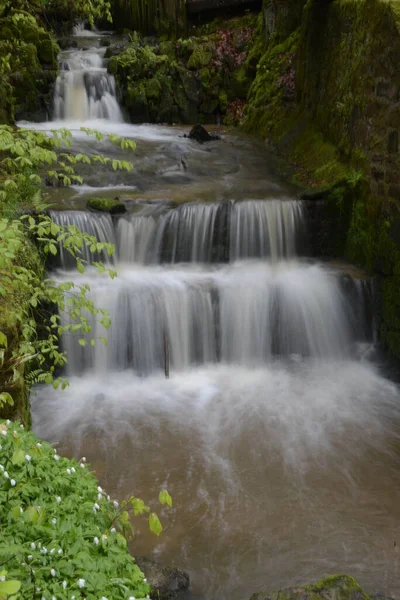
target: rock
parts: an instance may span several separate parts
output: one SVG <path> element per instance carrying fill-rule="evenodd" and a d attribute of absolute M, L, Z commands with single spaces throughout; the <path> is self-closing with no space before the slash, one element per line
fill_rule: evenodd
<path fill-rule="evenodd" d="M 190 580 L 189 576 L 186 572 L 174 567 L 166 567 L 146 557 L 135 558 L 136 562 L 145 575 L 152 589 L 151 594 L 151 598 L 155 600 L 173 600 L 177 599 L 185 592 L 189 589 L 190 584 Z"/>
<path fill-rule="evenodd" d="M 322 580 L 314 584 L 306 586 L 289 588 L 270 592 L 264 591 L 253 594 L 250 600 L 369 600 L 369 596 L 365 593 L 352 577 L 345 575 L 333 575 Z"/>
<path fill-rule="evenodd" d="M 195 140 L 200 143 L 203 143 L 211 141 L 219 140 L 220 136 L 213 134 L 208 133 L 204 127 L 199 124 L 193 125 L 193 127 L 187 137 Z"/>
<path fill-rule="evenodd" d="M 124 204 L 117 199 L 104 198 L 98 197 L 94 197 L 87 200 L 87 208 L 97 211 L 103 212 L 107 212 L 111 214 L 120 214 L 126 212 L 126 208 Z"/>

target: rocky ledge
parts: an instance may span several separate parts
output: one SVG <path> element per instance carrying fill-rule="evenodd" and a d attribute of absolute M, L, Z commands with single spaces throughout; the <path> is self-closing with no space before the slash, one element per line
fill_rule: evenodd
<path fill-rule="evenodd" d="M 251 596 L 250 600 L 391 600 L 378 594 L 368 595 L 364 591 L 352 577 L 345 575 L 333 575 L 313 584 L 301 587 L 293 587 L 285 589 L 273 591 L 263 591 L 256 593 Z"/>
<path fill-rule="evenodd" d="M 146 557 L 140 557 L 135 559 L 137 564 L 146 577 L 152 589 L 151 596 L 152 600 L 178 600 L 182 595 L 188 591 L 190 584 L 189 576 L 186 572 L 174 567 L 170 567 L 164 566 Z"/>

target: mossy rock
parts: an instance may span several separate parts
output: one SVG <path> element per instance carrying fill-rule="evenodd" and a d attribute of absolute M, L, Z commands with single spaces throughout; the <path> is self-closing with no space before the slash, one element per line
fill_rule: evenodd
<path fill-rule="evenodd" d="M 94 197 L 88 199 L 86 204 L 89 209 L 101 212 L 106 212 L 112 214 L 121 214 L 126 212 L 126 208 L 124 204 L 118 200 L 114 199 L 104 198 L 98 197 Z"/>
<path fill-rule="evenodd" d="M 211 49 L 205 45 L 201 44 L 196 46 L 187 63 L 187 68 L 193 70 L 198 70 L 209 65 L 211 62 L 213 54 Z"/>
<path fill-rule="evenodd" d="M 250 600 L 370 600 L 367 595 L 352 577 L 345 575 L 336 575 L 326 578 L 314 584 L 301 587 L 290 588 L 269 592 L 264 591 L 253 594 Z"/>

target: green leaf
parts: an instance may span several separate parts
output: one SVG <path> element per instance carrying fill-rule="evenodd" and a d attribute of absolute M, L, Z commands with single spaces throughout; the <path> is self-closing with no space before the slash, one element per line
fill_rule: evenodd
<path fill-rule="evenodd" d="M 161 534 L 162 530 L 162 526 L 160 521 L 158 517 L 155 513 L 151 513 L 149 516 L 149 527 L 151 532 L 158 536 Z"/>
<path fill-rule="evenodd" d="M 4 596 L 8 596 L 12 594 L 15 594 L 20 590 L 21 586 L 21 582 L 20 582 L 16 580 L 10 580 L 8 581 L 0 582 L 0 598 L 3 598 Z"/>
<path fill-rule="evenodd" d="M 123 511 L 121 514 L 120 518 L 122 523 L 125 524 L 129 521 L 129 513 L 127 511 Z"/>
<path fill-rule="evenodd" d="M 137 498 L 131 498 L 130 501 L 133 507 L 135 516 L 141 515 L 149 511 L 149 509 L 141 499 Z"/>
<path fill-rule="evenodd" d="M 13 465 L 20 465 L 24 464 L 25 460 L 25 455 L 23 450 L 21 449 L 19 449 L 14 452 L 14 453 L 11 460 Z"/>
<path fill-rule="evenodd" d="M 7 337 L 4 333 L 0 331 L 0 345 L 7 349 L 8 346 L 8 342 Z"/>
<path fill-rule="evenodd" d="M 172 507 L 172 498 L 166 489 L 159 492 L 159 501 L 162 505 L 166 504 L 170 507 Z"/>

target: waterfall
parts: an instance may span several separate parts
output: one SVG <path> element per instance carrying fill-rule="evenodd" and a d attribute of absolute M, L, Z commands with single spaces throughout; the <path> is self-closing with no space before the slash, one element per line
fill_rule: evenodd
<path fill-rule="evenodd" d="M 262 257 L 270 257 L 274 259 L 295 256 L 298 248 L 299 237 L 304 224 L 304 209 L 302 203 L 294 201 L 271 200 L 267 202 L 261 200 L 256 201 L 236 203 L 232 208 L 230 223 L 230 253 L 231 259 Z"/>
<path fill-rule="evenodd" d="M 81 231 L 95 237 L 97 241 L 105 243 L 106 242 L 116 245 L 115 232 L 110 214 L 97 214 L 80 211 L 66 210 L 68 211 L 50 211 L 49 213 L 52 220 L 56 223 L 64 227 L 75 227 Z M 105 263 L 114 263 L 116 257 L 110 256 L 104 251 L 99 254 L 91 252 L 90 248 L 85 244 L 81 252 L 81 257 L 86 261 L 90 263 L 94 261 L 101 261 Z M 75 268 L 76 262 L 63 244 L 60 244 L 58 257 L 60 266 L 64 268 Z"/>
<path fill-rule="evenodd" d="M 60 64 L 60 73 L 56 81 L 54 97 L 54 118 L 62 120 L 75 120 L 82 121 L 93 119 L 107 119 L 117 123 L 124 120 L 116 96 L 116 90 L 114 77 L 107 73 L 107 69 L 103 67 L 105 48 L 92 47 L 88 50 L 70 50 L 61 53 L 59 58 Z"/>
<path fill-rule="evenodd" d="M 120 258 L 125 261 L 145 263 L 154 262 L 217 262 L 247 258 L 264 258 L 269 257 L 273 260 L 298 255 L 304 235 L 305 225 L 304 208 L 302 202 L 289 200 L 249 200 L 236 203 L 190 203 L 166 212 L 160 216 L 136 214 L 121 218 L 117 228 L 117 236 Z"/>
<path fill-rule="evenodd" d="M 347 298 L 341 290 L 340 279 L 325 267 L 292 262 L 273 264 L 247 261 L 215 270 L 197 267 L 172 269 L 138 267 L 121 269 L 112 287 L 107 279 L 87 274 L 90 278 L 91 296 L 95 303 L 109 311 L 113 325 L 106 335 L 93 320 L 94 335 L 105 335 L 108 342 L 106 348 L 102 345 L 81 347 L 74 336 L 66 336 L 70 374 L 93 368 L 99 372 L 131 368 L 142 374 L 163 368 L 164 360 L 164 335 L 168 339 L 171 367 L 177 371 L 195 364 L 207 364 L 217 362 L 250 366 L 270 362 L 274 356 L 288 357 L 293 355 L 327 359 L 348 356 L 351 350 L 350 326 L 353 312 L 347 312 Z"/>

